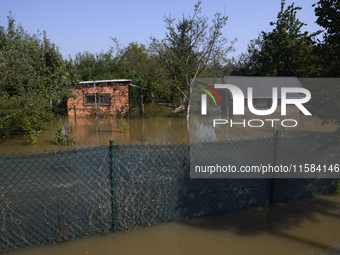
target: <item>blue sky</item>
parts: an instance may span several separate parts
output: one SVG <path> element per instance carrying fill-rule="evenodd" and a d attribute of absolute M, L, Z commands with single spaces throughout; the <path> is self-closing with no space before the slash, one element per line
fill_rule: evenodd
<path fill-rule="evenodd" d="M 170 15 L 174 18 L 179 18 L 184 14 L 192 14 L 196 0 L 182 0 L 160 1 L 150 0 L 140 1 L 132 0 L 118 1 L 100 0 L 92 1 L 68 0 L 50 1 L 34 0 L 30 1 L 24 0 L 0 0 L 0 26 L 7 26 L 7 16 L 11 10 L 17 24 L 21 23 L 24 29 L 31 34 L 45 30 L 49 39 L 58 46 L 64 58 L 68 58 L 69 53 L 73 58 L 76 53 L 86 51 L 93 53 L 107 50 L 114 45 L 110 37 L 115 37 L 125 46 L 132 42 L 147 44 L 151 35 L 160 39 L 164 38 L 165 30 L 163 19 L 165 15 Z M 239 38 L 235 46 L 236 52 L 229 55 L 235 57 L 247 50 L 247 45 L 251 39 L 256 38 L 261 31 L 271 31 L 270 21 L 275 21 L 280 8 L 281 0 L 259 0 L 255 1 L 233 0 L 220 1 L 216 0 L 202 1 L 203 13 L 211 20 L 216 12 L 225 12 L 228 17 L 228 24 L 223 30 L 223 35 L 229 39 Z M 294 0 L 295 6 L 303 7 L 296 16 L 303 22 L 308 24 L 302 30 L 314 32 L 320 29 L 315 23 L 314 9 L 311 5 L 318 1 L 300 0 Z M 286 7 L 293 2 L 286 0 Z"/>

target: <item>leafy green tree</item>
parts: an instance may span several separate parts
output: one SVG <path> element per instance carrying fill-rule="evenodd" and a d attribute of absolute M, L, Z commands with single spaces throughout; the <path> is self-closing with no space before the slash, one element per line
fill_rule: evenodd
<path fill-rule="evenodd" d="M 281 0 L 281 9 L 278 14 L 276 22 L 271 22 L 270 25 L 275 26 L 272 32 L 266 32 L 262 31 L 260 36 L 256 39 L 252 40 L 248 46 L 248 52 L 242 55 L 235 68 L 234 74 L 266 76 L 289 76 L 306 77 L 316 75 L 318 72 L 315 67 L 317 60 L 315 53 L 314 55 L 315 38 L 321 31 L 309 34 L 308 32 L 302 32 L 301 28 L 306 25 L 296 17 L 297 12 L 302 7 L 294 7 L 294 3 L 290 5 L 285 9 L 285 1 Z"/>
<path fill-rule="evenodd" d="M 73 60 L 72 57 L 69 61 L 74 67 L 81 80 L 85 81 L 94 80 L 114 79 L 114 77 L 116 70 L 116 65 L 115 65 L 113 53 L 109 50 L 107 53 L 102 52 L 93 54 L 86 51 L 82 53 L 78 52 Z"/>
<path fill-rule="evenodd" d="M 151 55 L 149 49 L 143 44 L 138 44 L 132 41 L 127 47 L 123 47 L 118 50 L 115 59 L 117 67 L 117 74 L 120 77 L 126 77 L 132 80 L 135 85 L 141 86 L 147 89 L 151 94 L 155 95 L 164 95 L 167 91 L 159 85 L 164 78 L 164 71 L 158 60 Z"/>
<path fill-rule="evenodd" d="M 76 54 L 75 58 L 70 60 L 81 79 L 82 80 L 93 80 L 116 79 L 131 79 L 135 85 L 141 86 L 147 89 L 150 94 L 154 96 L 156 94 L 161 95 L 166 93 L 160 85 L 159 81 L 163 79 L 163 74 L 162 67 L 157 60 L 150 54 L 150 50 L 143 44 L 140 44 L 133 42 L 126 46 L 120 45 L 116 38 L 112 38 L 114 42 L 115 46 L 110 48 L 105 54 L 104 52 L 94 54 L 86 52 Z"/>
<path fill-rule="evenodd" d="M 193 16 L 184 17 L 175 24 L 175 20 L 171 16 L 165 17 L 165 21 L 167 31 L 164 39 L 161 40 L 151 37 L 150 48 L 155 57 L 158 58 L 167 73 L 162 85 L 168 87 L 170 91 L 176 91 L 182 95 L 187 101 L 190 93 L 190 89 L 196 78 L 202 75 L 208 69 L 217 63 L 224 64 L 226 61 L 227 53 L 234 49 L 232 45 L 225 47 L 228 41 L 222 34 L 222 30 L 227 21 L 227 16 L 220 13 L 216 13 L 210 26 L 207 17 L 202 14 L 201 1 L 194 6 L 194 12 Z M 188 103 L 187 113 L 189 113 L 190 106 Z"/>
<path fill-rule="evenodd" d="M 63 59 L 56 46 L 50 42 L 45 33 L 36 35 L 30 35 L 24 31 L 21 25 L 15 27 L 15 20 L 10 16 L 8 16 L 8 28 L 0 27 L 0 96 L 1 100 L 0 105 L 0 135 L 6 137 L 16 133 L 25 133 L 29 142 L 34 143 L 36 137 L 41 130 L 41 124 L 53 118 L 52 103 L 54 100 L 71 97 L 69 86 L 75 80 L 75 76 L 67 68 L 67 64 Z"/>
<path fill-rule="evenodd" d="M 315 13 L 317 17 L 316 23 L 325 29 L 325 33 L 323 35 L 323 41 L 319 42 L 316 48 L 316 52 L 318 56 L 318 64 L 320 71 L 320 76 L 327 78 L 311 79 L 300 79 L 300 80 L 304 87 L 308 88 L 312 94 L 318 95 L 313 97 L 308 104 L 313 114 L 321 119 L 323 124 L 334 123 L 340 126 L 340 114 L 339 116 L 340 106 L 339 100 L 340 92 L 340 78 L 334 78 L 336 77 L 340 77 L 340 0 L 319 0 L 315 6 Z M 334 144 L 338 144 L 340 140 L 340 127 L 338 129 L 319 139 L 325 147 Z"/>
<path fill-rule="evenodd" d="M 217 62 L 214 63 L 200 76 L 204 76 L 206 78 L 219 78 L 223 77 L 232 72 L 232 71 L 234 67 L 233 62 L 234 64 L 235 60 L 236 59 L 232 58 L 228 60 L 228 62 L 223 65 Z"/>
<path fill-rule="evenodd" d="M 340 0 L 319 0 L 316 5 L 315 10 L 315 14 L 317 17 L 316 23 L 325 29 L 324 37 L 323 38 L 324 40 L 318 44 L 317 51 L 319 58 L 319 65 L 322 70 L 321 76 L 326 77 L 340 77 Z"/>

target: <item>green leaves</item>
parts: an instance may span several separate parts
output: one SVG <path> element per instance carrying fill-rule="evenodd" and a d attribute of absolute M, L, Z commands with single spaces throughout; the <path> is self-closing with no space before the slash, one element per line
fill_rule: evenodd
<path fill-rule="evenodd" d="M 340 13 L 339 15 L 340 7 L 340 1 L 338 0 L 319 0 L 317 3 L 315 10 L 315 14 L 317 17 L 316 23 L 325 29 L 328 34 L 331 35 L 339 34 L 340 32 Z"/>
<path fill-rule="evenodd" d="M 64 128 L 58 125 L 53 131 L 54 138 L 55 142 L 55 144 L 60 145 L 71 145 L 71 146 L 75 144 L 75 140 L 74 131 L 72 126 L 67 126 L 69 127 L 65 128 L 65 133 L 64 135 L 63 129 Z"/>
<path fill-rule="evenodd" d="M 173 93 L 178 93 L 187 98 L 189 94 L 191 84 L 200 76 L 212 67 L 225 64 L 227 61 L 226 57 L 228 52 L 233 50 L 232 41 L 230 46 L 226 47 L 228 40 L 222 34 L 222 30 L 226 24 L 228 17 L 220 13 L 216 13 L 210 24 L 206 16 L 202 14 L 201 1 L 194 6 L 194 14 L 191 16 L 183 17 L 175 23 L 175 19 L 170 16 L 164 18 L 166 30 L 165 38 L 161 40 L 151 37 L 150 49 L 152 53 L 160 62 L 164 69 L 166 77 L 162 83 L 164 87 L 169 85 L 169 90 Z"/>
<path fill-rule="evenodd" d="M 67 64 L 63 59 L 56 46 L 47 39 L 46 32 L 40 33 L 36 35 L 30 35 L 20 26 L 15 26 L 15 20 L 10 16 L 8 16 L 8 25 L 7 29 L 0 27 L 0 95 L 1 99 L 0 106 L 0 135 L 7 137 L 16 133 L 22 133 L 27 135 L 27 141 L 32 144 L 35 140 L 40 131 L 40 127 L 43 122 L 49 121 L 53 118 L 52 107 L 52 101 L 59 99 L 67 99 L 70 95 L 69 86 L 75 81 L 75 77 L 68 71 Z"/>
<path fill-rule="evenodd" d="M 301 30 L 306 24 L 297 19 L 297 12 L 302 7 L 295 7 L 294 3 L 285 9 L 285 0 L 281 1 L 281 9 L 277 17 L 277 21 L 269 23 L 275 28 L 270 32 L 266 32 L 262 31 L 260 36 L 256 39 L 250 42 L 248 46 L 248 53 L 242 56 L 241 61 L 236 69 L 236 74 L 247 75 L 270 76 L 288 76 L 307 77 L 317 75 L 317 71 L 315 65 L 317 61 L 314 51 L 315 37 L 322 32 L 320 30 L 314 33 L 302 32 Z"/>
<path fill-rule="evenodd" d="M 320 61 L 319 65 L 322 69 L 322 72 L 321 76 L 326 77 L 340 77 L 340 0 L 318 0 L 315 10 L 315 14 L 317 17 L 316 23 L 325 29 L 324 40 L 318 44 L 317 49 L 317 53 Z"/>

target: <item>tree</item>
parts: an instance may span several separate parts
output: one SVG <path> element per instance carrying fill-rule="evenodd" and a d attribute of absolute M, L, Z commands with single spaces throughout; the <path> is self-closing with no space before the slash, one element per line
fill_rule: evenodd
<path fill-rule="evenodd" d="M 149 92 L 159 94 L 163 93 L 161 89 L 158 85 L 163 73 L 160 69 L 161 67 L 154 57 L 150 54 L 150 50 L 143 44 L 140 44 L 133 42 L 126 46 L 121 46 L 116 38 L 112 38 L 116 46 L 110 48 L 106 53 L 102 52 L 93 54 L 88 52 L 77 53 L 74 59 L 70 59 L 70 61 L 76 70 L 82 81 L 83 80 L 93 80 L 116 79 L 118 78 L 123 79 L 131 79 L 133 83 L 141 86 L 147 88 Z"/>
<path fill-rule="evenodd" d="M 150 48 L 153 53 L 159 60 L 167 73 L 163 82 L 163 86 L 169 86 L 169 90 L 179 92 L 188 103 L 187 112 L 188 119 L 190 106 L 188 99 L 189 99 L 190 89 L 196 78 L 203 74 L 208 68 L 217 63 L 224 64 L 226 61 L 227 53 L 234 49 L 232 46 L 226 47 L 228 41 L 222 34 L 222 30 L 227 22 L 227 16 L 220 13 L 216 13 L 212 21 L 212 25 L 209 26 L 208 19 L 205 15 L 202 15 L 201 2 L 198 2 L 194 7 L 194 12 L 193 16 L 184 17 L 175 24 L 175 20 L 171 16 L 165 17 L 164 21 L 166 25 L 166 37 L 161 40 L 151 37 Z"/>
<path fill-rule="evenodd" d="M 317 17 L 316 23 L 325 29 L 324 37 L 323 38 L 324 40 L 318 44 L 318 53 L 320 61 L 319 64 L 323 70 L 322 75 L 324 77 L 340 77 L 340 0 L 319 0 L 315 8 L 315 14 Z"/>
<path fill-rule="evenodd" d="M 69 61 L 74 67 L 76 71 L 79 76 L 80 80 L 84 81 L 95 80 L 113 79 L 116 71 L 116 66 L 114 62 L 114 57 L 112 51 L 109 50 L 108 52 L 102 52 L 93 54 L 86 51 L 82 53 L 77 53 L 74 59 L 70 58 Z"/>
<path fill-rule="evenodd" d="M 162 67 L 159 62 L 150 54 L 150 50 L 143 44 L 132 42 L 126 47 L 121 47 L 117 52 L 115 59 L 117 67 L 117 72 L 120 77 L 126 77 L 132 80 L 135 85 L 141 86 L 147 89 L 149 93 L 153 95 L 156 94 L 161 95 L 167 92 L 159 85 L 164 77 L 164 70 L 162 70 Z"/>
<path fill-rule="evenodd" d="M 325 32 L 323 36 L 323 41 L 319 41 L 316 50 L 319 60 L 318 64 L 321 71 L 319 76 L 328 78 L 310 79 L 300 79 L 303 86 L 310 90 L 312 94 L 318 95 L 313 97 L 308 104 L 312 110 L 314 115 L 318 116 L 322 120 L 322 124 L 333 123 L 340 125 L 340 114 L 339 116 L 340 106 L 339 100 L 340 92 L 340 78 L 334 78 L 336 77 L 340 77 L 340 0 L 319 0 L 315 6 L 315 13 L 317 17 L 316 23 L 325 29 Z M 324 136 L 320 140 L 323 146 L 329 146 L 335 144 L 339 144 L 340 138 L 340 127 L 334 131 Z"/>
<path fill-rule="evenodd" d="M 52 101 L 63 98 L 66 99 L 71 96 L 69 86 L 76 78 L 67 70 L 67 64 L 63 59 L 56 46 L 47 39 L 46 33 L 35 35 L 30 35 L 24 31 L 21 25 L 15 27 L 15 20 L 10 16 L 8 16 L 8 28 L 0 27 L 0 130 L 0 135 L 6 137 L 16 133 L 23 133 L 27 135 L 27 139 L 30 143 L 34 143 L 37 135 L 41 130 L 41 124 L 53 118 L 52 105 Z"/>
<path fill-rule="evenodd" d="M 262 31 L 257 39 L 252 40 L 248 46 L 248 53 L 241 56 L 241 61 L 237 64 L 235 73 L 245 75 L 276 76 L 291 76 L 304 77 L 313 76 L 319 72 L 315 69 L 316 57 L 314 53 L 315 38 L 321 31 L 309 34 L 308 32 L 302 32 L 301 28 L 306 25 L 296 17 L 297 12 L 302 7 L 294 7 L 294 3 L 290 5 L 285 9 L 285 1 L 281 0 L 281 9 L 278 14 L 276 22 L 271 22 L 270 25 L 275 26 L 272 32 L 266 32 Z"/>

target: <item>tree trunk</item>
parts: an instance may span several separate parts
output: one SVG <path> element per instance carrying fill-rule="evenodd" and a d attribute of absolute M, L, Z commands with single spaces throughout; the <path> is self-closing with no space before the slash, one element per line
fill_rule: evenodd
<path fill-rule="evenodd" d="M 189 120 L 190 104 L 190 99 L 188 102 L 187 108 L 186 119 Z"/>
<path fill-rule="evenodd" d="M 154 103 L 154 93 L 153 92 L 150 93 L 151 95 L 152 100 L 151 105 L 155 104 Z"/>
<path fill-rule="evenodd" d="M 189 96 L 187 97 L 189 97 L 187 101 L 188 101 L 187 108 L 187 110 L 186 119 L 189 120 L 190 104 L 190 98 L 192 90 L 191 85 L 188 85 Z"/>

